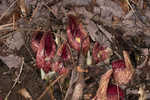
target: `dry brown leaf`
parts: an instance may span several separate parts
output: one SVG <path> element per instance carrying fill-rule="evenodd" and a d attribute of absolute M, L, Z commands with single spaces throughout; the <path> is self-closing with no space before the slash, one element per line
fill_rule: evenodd
<path fill-rule="evenodd" d="M 113 16 L 113 18 L 112 25 L 116 25 L 117 24 L 121 21 L 119 17 Z"/>
<path fill-rule="evenodd" d="M 101 76 L 101 79 L 99 84 L 99 88 L 96 94 L 96 98 L 98 98 L 95 100 L 107 100 L 107 89 L 109 81 L 113 71 L 111 68 L 110 70 L 109 70 L 104 74 Z"/>
<path fill-rule="evenodd" d="M 7 56 L 1 56 L 0 54 L 0 59 L 7 65 L 9 69 L 14 68 L 19 68 L 21 64 L 21 60 L 22 61 L 20 56 L 16 56 L 16 55 L 11 54 Z"/>
<path fill-rule="evenodd" d="M 141 84 L 139 88 L 138 94 L 139 92 L 140 96 L 138 100 L 146 100 L 146 97 L 145 86 L 144 84 Z"/>
<path fill-rule="evenodd" d="M 27 1 L 29 0 L 19 0 L 19 2 L 18 2 L 22 13 L 24 17 L 25 16 L 26 17 L 27 16 L 29 11 L 28 2 Z"/>
<path fill-rule="evenodd" d="M 32 98 L 29 92 L 24 88 L 21 89 L 17 92 L 20 94 L 26 99 L 32 100 Z"/>

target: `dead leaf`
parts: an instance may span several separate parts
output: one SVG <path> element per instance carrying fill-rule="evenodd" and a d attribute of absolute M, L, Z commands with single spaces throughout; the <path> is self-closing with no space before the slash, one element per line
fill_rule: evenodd
<path fill-rule="evenodd" d="M 140 94 L 140 96 L 138 100 L 146 100 L 146 94 L 145 89 L 145 85 L 140 85 L 138 93 Z"/>
<path fill-rule="evenodd" d="M 114 16 L 121 17 L 123 14 L 124 13 L 120 6 L 118 6 L 118 4 L 110 0 L 97 0 L 96 2 L 99 6 L 99 7 L 101 10 L 101 15 L 102 21 L 104 21 L 106 23 L 113 23 L 111 22 L 112 20 L 112 16 Z"/>
<path fill-rule="evenodd" d="M 22 58 L 18 56 L 11 54 L 12 55 L 4 56 L 0 56 L 0 59 L 7 65 L 9 69 L 14 68 L 19 68 L 22 62 Z"/>
<path fill-rule="evenodd" d="M 2 0 L 0 4 L 0 16 L 4 11 L 5 13 L 5 11 L 8 7 L 7 2 L 8 1 Z"/>
<path fill-rule="evenodd" d="M 32 100 L 32 98 L 29 92 L 24 88 L 21 89 L 17 92 L 20 94 L 26 99 Z"/>
<path fill-rule="evenodd" d="M 63 0 L 63 4 L 65 5 L 74 6 L 85 6 L 89 5 L 92 1 L 93 0 Z"/>
<path fill-rule="evenodd" d="M 28 15 L 29 11 L 29 1 L 27 0 L 19 0 L 18 3 L 20 7 L 21 11 L 24 17 L 25 16 L 26 17 Z"/>
<path fill-rule="evenodd" d="M 106 73 L 101 76 L 101 81 L 100 79 L 99 87 L 97 91 L 96 96 L 97 99 L 95 100 L 107 100 L 107 89 L 109 81 L 113 71 L 112 69 L 109 69 Z"/>
<path fill-rule="evenodd" d="M 18 31 L 16 31 L 10 34 L 14 34 L 10 36 L 6 39 L 6 44 L 10 49 L 15 50 L 15 49 L 20 50 L 21 47 L 25 44 L 24 37 L 23 33 Z"/>
<path fill-rule="evenodd" d="M 88 31 L 89 33 L 89 34 L 92 40 L 95 41 L 99 40 L 99 38 L 98 40 L 99 36 L 97 36 L 96 32 L 98 31 L 98 28 L 97 28 L 95 23 L 93 21 L 89 20 L 88 20 L 87 24 L 88 23 L 86 26 L 87 33 Z"/>
<path fill-rule="evenodd" d="M 120 22 L 120 18 L 115 16 L 113 16 L 113 19 L 112 24 L 115 25 L 119 23 Z"/>

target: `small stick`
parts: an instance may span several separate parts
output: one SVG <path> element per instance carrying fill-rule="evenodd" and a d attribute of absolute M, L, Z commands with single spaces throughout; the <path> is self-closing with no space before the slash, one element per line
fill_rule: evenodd
<path fill-rule="evenodd" d="M 103 35 L 107 38 L 110 43 L 112 44 L 112 37 L 111 33 L 110 33 L 101 26 L 103 25 L 99 25 L 94 21 L 92 22 L 96 23 L 96 25 L 99 31 L 101 31 Z M 118 54 L 115 50 L 114 53 L 121 59 L 122 58 L 119 53 Z"/>
<path fill-rule="evenodd" d="M 1 25 L 0 27 L 0 31 L 8 29 L 13 29 L 13 23 L 11 23 L 9 24 Z"/>
<path fill-rule="evenodd" d="M 52 86 L 60 79 L 64 76 L 63 74 L 61 75 L 49 85 L 48 85 L 41 95 L 37 98 L 37 100 L 41 100 L 43 96 L 47 93 L 51 86 Z"/>
<path fill-rule="evenodd" d="M 15 14 L 13 14 L 13 30 L 15 30 L 15 23 L 16 17 L 15 19 Z"/>
<path fill-rule="evenodd" d="M 8 100 L 8 98 L 14 88 L 19 80 L 20 77 L 23 69 L 24 62 L 24 58 L 22 56 L 22 62 L 19 74 L 15 80 L 15 82 L 10 90 L 6 96 L 4 100 Z"/>

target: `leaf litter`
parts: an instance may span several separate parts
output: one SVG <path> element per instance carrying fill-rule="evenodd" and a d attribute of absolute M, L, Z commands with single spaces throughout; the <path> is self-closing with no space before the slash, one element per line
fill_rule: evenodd
<path fill-rule="evenodd" d="M 120 87 L 124 91 L 126 100 L 146 100 L 150 99 L 150 86 L 149 82 L 150 78 L 150 50 L 149 52 L 150 45 L 149 22 L 150 24 L 149 5 L 149 1 L 145 0 L 74 0 L 27 0 L 1 0 L 0 3 L 0 62 L 1 65 L 0 70 L 1 81 L 0 86 L 0 97 L 4 98 L 7 97 L 7 100 L 22 100 L 26 99 L 39 100 L 47 100 L 51 99 L 62 100 L 91 100 L 97 97 L 103 100 L 107 98 L 106 86 L 112 84 Z M 38 69 L 36 63 L 36 54 L 32 50 L 31 46 L 32 34 L 38 30 L 45 32 L 51 30 L 51 34 L 54 34 L 54 38 L 56 41 L 57 49 L 59 49 L 61 44 L 65 41 L 68 41 L 66 28 L 68 24 L 68 15 L 76 15 L 79 21 L 77 25 L 81 22 L 83 27 L 79 29 L 81 33 L 86 32 L 90 39 L 90 46 L 86 54 L 82 54 L 82 50 L 75 51 L 68 43 L 71 54 L 69 61 L 64 61 L 56 55 L 53 57 L 51 62 L 60 61 L 68 71 L 65 75 L 60 76 L 58 71 L 50 72 L 46 74 Z M 110 75 L 109 79 L 103 80 L 104 75 L 108 73 L 108 71 L 112 70 L 111 62 L 118 59 L 123 59 L 133 75 L 131 75 L 130 81 L 122 85 L 118 84 L 114 78 Z M 95 41 L 112 51 L 110 55 L 107 59 L 110 59 L 106 64 L 105 60 L 100 63 L 94 63 L 92 52 Z M 15 86 L 11 88 L 15 78 L 19 78 L 15 82 Z M 78 41 L 77 42 L 82 44 L 81 38 L 77 37 Z M 24 58 L 23 69 L 21 70 L 22 66 L 22 57 Z M 126 49 L 128 58 L 124 52 L 124 51 Z M 110 80 L 105 84 L 104 84 L 106 80 Z M 16 93 L 21 90 L 20 94 Z M 101 59 L 101 54 L 98 58 Z M 101 89 L 105 89 L 105 92 Z M 28 96 L 24 95 L 28 93 Z M 46 79 L 45 81 L 41 79 Z M 20 69 L 21 73 L 19 73 Z"/>

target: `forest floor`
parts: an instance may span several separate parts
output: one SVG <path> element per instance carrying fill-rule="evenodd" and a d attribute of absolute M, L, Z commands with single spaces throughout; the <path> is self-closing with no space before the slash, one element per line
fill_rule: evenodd
<path fill-rule="evenodd" d="M 0 100 L 97 100 L 93 98 L 101 99 L 100 95 L 104 95 L 98 91 L 102 88 L 105 89 L 103 94 L 107 97 L 107 84 L 114 84 L 122 89 L 124 94 L 123 100 L 150 100 L 150 28 L 150 1 L 146 0 L 0 0 Z M 38 31 L 46 32 L 50 30 L 56 43 L 56 52 L 65 40 L 69 46 L 69 50 L 71 51 L 71 60 L 62 62 L 68 72 L 60 74 L 62 71 L 56 72 L 61 69 L 58 69 L 51 71 L 44 76 L 42 71 L 37 67 L 39 62 L 37 59 L 41 56 L 33 51 L 33 35 Z M 112 62 L 118 59 L 121 59 L 125 61 L 126 67 L 130 66 L 131 68 L 127 70 L 132 75 L 131 79 L 125 84 L 119 84 L 114 78 L 114 68 L 112 74 L 104 86 L 103 87 L 101 82 L 103 78 L 112 67 Z M 67 27 L 69 26 L 73 27 L 75 31 L 79 30 L 80 36 L 85 32 L 88 37 L 88 51 L 82 52 L 82 50 L 75 50 L 70 42 L 72 38 L 68 37 L 67 32 L 72 29 Z M 78 24 L 75 26 L 70 26 L 75 23 L 69 21 L 69 15 L 76 16 L 77 20 L 74 21 Z M 93 50 L 98 50 L 99 54 L 93 55 Z M 122 72 L 123 80 L 127 80 L 125 74 Z M 95 43 L 99 43 L 100 47 L 94 48 Z M 123 51 L 127 51 L 128 57 L 125 57 Z M 95 61 L 94 57 L 98 55 L 99 61 Z M 82 43 L 77 37 L 76 42 Z M 38 45 L 43 45 L 40 40 Z M 37 52 L 40 52 L 40 46 Z M 78 27 L 81 23 L 82 27 Z M 84 47 L 84 43 L 80 48 Z M 55 63 L 55 58 L 52 58 Z M 46 47 L 42 49 L 45 50 Z"/>

